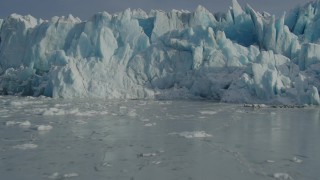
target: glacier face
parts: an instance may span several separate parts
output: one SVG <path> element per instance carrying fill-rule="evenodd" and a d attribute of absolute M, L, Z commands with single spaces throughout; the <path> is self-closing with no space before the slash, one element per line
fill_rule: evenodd
<path fill-rule="evenodd" d="M 320 71 L 320 23 L 319 19 L 320 1 L 311 2 L 302 7 L 294 9 L 287 15 L 277 18 L 266 13 L 258 13 L 248 5 L 243 8 L 234 0 L 230 9 L 224 14 L 213 14 L 200 5 L 194 12 L 173 10 L 169 12 L 153 10 L 149 13 L 139 10 L 127 10 L 113 15 L 103 12 L 94 15 L 91 19 L 84 21 L 70 15 L 66 17 L 54 17 L 50 20 L 35 19 L 31 16 L 24 16 L 13 14 L 4 20 L 0 20 L 0 93 L 7 94 L 72 98 L 84 97 L 103 98 L 155 99 L 164 98 L 191 98 L 198 97 L 226 102 L 243 103 L 306 104 L 312 104 L 319 105 Z"/>

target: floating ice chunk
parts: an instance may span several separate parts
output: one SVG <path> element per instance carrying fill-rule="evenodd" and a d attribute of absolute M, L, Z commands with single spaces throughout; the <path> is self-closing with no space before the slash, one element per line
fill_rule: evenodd
<path fill-rule="evenodd" d="M 30 143 L 26 143 L 28 144 L 24 144 L 13 146 L 14 149 L 28 150 L 29 149 L 35 149 L 39 146 L 38 145 Z"/>
<path fill-rule="evenodd" d="M 53 127 L 50 125 L 39 125 L 38 127 L 37 125 L 37 130 L 40 131 L 50 131 Z"/>
<path fill-rule="evenodd" d="M 19 125 L 20 127 L 25 128 L 29 128 L 31 125 L 32 124 L 28 121 L 23 121 L 25 122 L 20 122 Z"/>
<path fill-rule="evenodd" d="M 110 113 L 107 111 L 102 111 L 98 113 L 101 115 L 106 115 Z"/>
<path fill-rule="evenodd" d="M 153 161 L 150 163 L 157 165 L 161 163 L 161 161 Z"/>
<path fill-rule="evenodd" d="M 145 101 L 143 101 L 137 104 L 140 106 L 144 106 L 148 103 Z"/>
<path fill-rule="evenodd" d="M 273 173 L 273 178 L 280 180 L 293 180 L 293 179 L 289 174 L 285 173 L 275 173 L 274 175 Z"/>
<path fill-rule="evenodd" d="M 158 152 L 156 153 L 164 153 L 165 151 L 161 149 L 156 151 Z"/>
<path fill-rule="evenodd" d="M 148 127 L 154 126 L 157 124 L 155 123 L 148 123 L 143 126 Z"/>
<path fill-rule="evenodd" d="M 31 123 L 28 121 L 20 122 L 12 121 L 8 121 L 4 123 L 6 124 L 4 125 L 8 126 L 12 126 L 19 125 L 20 127 L 27 128 L 31 126 Z"/>
<path fill-rule="evenodd" d="M 138 116 L 137 115 L 136 110 L 134 109 L 129 109 L 128 107 L 124 106 L 120 106 L 119 109 L 119 111 L 121 115 L 126 115 L 132 117 Z"/>
<path fill-rule="evenodd" d="M 186 132 L 176 133 L 169 133 L 169 135 L 176 135 L 186 138 L 190 139 L 191 138 L 201 138 L 212 137 L 212 135 L 210 134 L 208 134 L 204 131 L 194 131 L 190 132 L 184 131 Z"/>
<path fill-rule="evenodd" d="M 275 163 L 275 161 L 273 160 L 266 160 L 267 163 Z"/>
<path fill-rule="evenodd" d="M 61 175 L 57 172 L 56 172 L 51 175 L 47 177 L 50 179 L 56 179 L 61 178 Z"/>
<path fill-rule="evenodd" d="M 127 107 L 125 106 L 120 106 L 119 109 L 120 113 L 124 113 L 127 109 Z"/>
<path fill-rule="evenodd" d="M 128 112 L 128 116 L 133 117 L 137 116 L 137 114 L 135 110 L 132 110 Z"/>
<path fill-rule="evenodd" d="M 239 113 L 245 113 L 245 111 L 241 110 L 237 110 L 234 112 Z"/>
<path fill-rule="evenodd" d="M 78 108 L 70 109 L 60 109 L 55 107 L 51 107 L 53 108 L 41 109 L 42 108 L 34 110 L 35 113 L 46 116 L 57 116 L 70 115 L 87 116 L 92 116 L 93 114 L 97 114 L 97 111 L 84 111 L 80 112 Z M 102 112 L 101 114 L 103 114 Z"/>
<path fill-rule="evenodd" d="M 0 113 L 6 113 L 10 111 L 6 109 L 2 109 L 1 108 Z"/>
<path fill-rule="evenodd" d="M 78 112 L 75 113 L 75 115 L 80 116 L 92 116 L 97 114 L 97 112 L 93 110 L 92 111 Z"/>
<path fill-rule="evenodd" d="M 100 165 L 104 167 L 104 166 L 108 167 L 112 167 L 112 165 L 111 164 L 107 162 L 103 162 L 103 163 Z"/>
<path fill-rule="evenodd" d="M 199 112 L 203 115 L 213 115 L 218 113 L 215 111 L 201 111 Z"/>
<path fill-rule="evenodd" d="M 268 106 L 264 104 L 244 104 L 244 107 L 248 107 L 257 108 L 267 108 Z"/>
<path fill-rule="evenodd" d="M 9 126 L 13 126 L 17 124 L 18 124 L 18 122 L 12 121 L 8 121 L 4 123 L 6 124 L 4 125 Z"/>
<path fill-rule="evenodd" d="M 55 104 L 54 107 L 58 107 L 56 108 L 62 107 L 66 107 L 70 105 L 71 104 Z"/>
<path fill-rule="evenodd" d="M 104 115 L 108 114 L 108 111 L 99 111 L 93 110 L 85 111 L 87 110 L 83 111 L 80 111 L 80 110 L 76 108 L 76 109 L 65 110 L 63 113 L 60 113 L 62 115 L 69 115 L 84 116 L 89 116 L 87 117 L 98 115 Z M 59 113 L 57 114 L 54 115 L 59 115 Z"/>
<path fill-rule="evenodd" d="M 23 105 L 23 103 L 18 101 L 14 101 L 10 102 L 10 105 L 13 106 L 19 106 Z"/>
<path fill-rule="evenodd" d="M 79 176 L 78 173 L 69 173 L 62 175 L 60 173 L 56 172 L 51 175 L 47 177 L 50 179 L 63 179 L 77 177 Z"/>
<path fill-rule="evenodd" d="M 172 101 L 160 101 L 159 104 L 162 105 L 171 105 L 172 103 Z"/>
<path fill-rule="evenodd" d="M 296 157 L 293 157 L 291 161 L 297 163 L 302 163 L 304 161 Z"/>
<path fill-rule="evenodd" d="M 41 114 L 45 116 L 60 115 L 65 115 L 66 114 L 65 110 L 56 108 L 50 108 L 48 109 L 47 109 Z"/>
<path fill-rule="evenodd" d="M 33 104 L 32 102 L 24 101 L 13 101 L 9 103 L 11 104 L 9 105 L 14 106 L 22 106 L 26 105 Z"/>
<path fill-rule="evenodd" d="M 79 175 L 76 173 L 67 173 L 69 174 L 64 174 L 63 177 L 66 178 L 78 177 Z"/>

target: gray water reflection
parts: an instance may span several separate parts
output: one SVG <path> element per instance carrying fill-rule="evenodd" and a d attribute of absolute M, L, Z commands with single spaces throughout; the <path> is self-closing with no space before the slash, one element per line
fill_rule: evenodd
<path fill-rule="evenodd" d="M 93 101 L 82 101 L 72 102 L 57 100 L 42 100 L 41 106 L 34 103 L 35 99 L 6 98 L 1 97 L 1 107 L 10 111 L 0 111 L 0 138 L 1 152 L 0 173 L 3 179 L 118 179 L 134 180 L 141 179 L 165 180 L 184 179 L 190 180 L 229 179 L 276 179 L 275 173 L 285 173 L 293 179 L 318 179 L 320 173 L 317 169 L 320 165 L 320 146 L 319 142 L 320 132 L 319 108 L 291 109 L 277 109 L 267 108 L 257 109 L 245 108 L 240 105 L 230 105 L 196 101 Z M 46 110 L 52 107 L 68 112 L 75 108 L 80 110 L 73 114 L 44 116 L 38 113 L 44 106 Z M 17 125 L 9 126 L 5 124 L 9 121 L 24 121 L 29 120 L 33 126 L 26 128 L 22 128 Z M 13 148 L 17 145 L 27 143 L 37 144 L 37 148 L 24 150 Z M 51 124 L 53 129 L 47 132 L 39 132 L 34 128 L 43 124 Z M 28 102 L 18 108 L 16 104 L 12 105 L 11 101 Z M 190 134 L 208 137 L 186 137 Z"/>

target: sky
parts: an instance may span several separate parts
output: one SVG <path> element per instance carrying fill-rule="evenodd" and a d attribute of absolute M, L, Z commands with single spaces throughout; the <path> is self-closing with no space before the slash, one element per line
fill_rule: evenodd
<path fill-rule="evenodd" d="M 128 8 L 140 8 L 148 12 L 152 9 L 161 9 L 167 11 L 174 9 L 184 9 L 192 11 L 199 5 L 201 5 L 205 7 L 213 13 L 218 12 L 226 12 L 231 4 L 232 0 L 0 0 L 0 18 L 4 18 L 13 13 L 17 13 L 23 15 L 27 15 L 29 14 L 37 18 L 49 19 L 54 16 L 61 16 L 71 14 L 78 17 L 83 20 L 89 19 L 94 14 L 98 12 L 105 11 L 112 13 L 122 11 Z M 309 0 L 237 0 L 242 6 L 249 4 L 256 10 L 261 12 L 264 11 L 280 16 L 285 11 L 287 11 L 299 5 L 304 4 Z"/>

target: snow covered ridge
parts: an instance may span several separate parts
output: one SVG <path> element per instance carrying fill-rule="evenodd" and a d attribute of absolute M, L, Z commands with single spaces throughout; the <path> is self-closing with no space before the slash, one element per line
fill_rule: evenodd
<path fill-rule="evenodd" d="M 320 71 L 320 24 L 318 18 L 320 14 L 320 1 L 311 2 L 302 7 L 296 8 L 286 15 L 277 18 L 266 13 L 258 13 L 249 6 L 241 7 L 236 0 L 233 0 L 230 8 L 225 14 L 213 14 L 200 5 L 194 12 L 173 10 L 169 12 L 153 10 L 148 14 L 141 10 L 127 10 L 112 15 L 105 12 L 96 14 L 87 21 L 83 21 L 70 15 L 66 17 L 54 17 L 50 20 L 38 20 L 31 16 L 22 16 L 14 14 L 0 22 L 0 93 L 8 94 L 70 98 L 86 97 L 101 98 L 155 99 L 164 98 L 168 99 L 198 97 L 238 103 L 307 104 L 319 105 Z"/>

